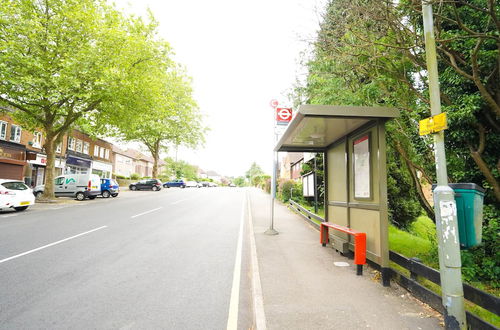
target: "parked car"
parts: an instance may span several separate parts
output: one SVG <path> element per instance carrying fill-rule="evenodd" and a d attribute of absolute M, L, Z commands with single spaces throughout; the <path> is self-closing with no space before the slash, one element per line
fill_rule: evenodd
<path fill-rule="evenodd" d="M 107 198 L 111 196 L 113 197 L 117 197 L 119 193 L 119 186 L 117 182 L 113 179 L 103 178 L 105 179 L 101 179 L 101 193 L 102 197 Z"/>
<path fill-rule="evenodd" d="M 177 180 L 172 180 L 165 183 L 162 185 L 166 188 L 177 187 L 184 188 L 186 187 L 186 183 L 181 179 L 175 179 Z"/>
<path fill-rule="evenodd" d="M 54 179 L 54 193 L 56 197 L 74 197 L 78 200 L 81 201 L 87 198 L 90 199 L 94 199 L 101 194 L 101 186 L 100 177 L 95 174 L 68 174 L 59 176 Z M 45 185 L 40 185 L 35 187 L 33 192 L 36 197 L 38 197 L 42 195 L 44 191 Z"/>
<path fill-rule="evenodd" d="M 218 187 L 218 185 L 217 184 L 213 182 L 209 182 L 209 187 Z"/>
<path fill-rule="evenodd" d="M 203 181 L 198 183 L 201 184 L 202 187 L 210 187 L 210 182 L 206 181 Z"/>
<path fill-rule="evenodd" d="M 162 182 L 158 179 L 144 179 L 137 182 L 133 183 L 129 185 L 129 189 L 134 191 L 137 190 L 150 190 L 157 191 L 161 190 L 162 186 Z"/>
<path fill-rule="evenodd" d="M 16 180 L 4 179 L 0 179 L 0 210 L 13 209 L 17 211 L 22 211 L 26 210 L 29 206 L 35 204 L 35 198 L 32 189 L 27 186 L 24 182 Z"/>
<path fill-rule="evenodd" d="M 235 187 L 237 186 L 233 183 L 231 183 L 227 186 L 231 187 Z"/>
<path fill-rule="evenodd" d="M 202 185 L 199 183 L 195 181 L 188 181 L 185 183 L 185 187 L 190 187 L 201 188 Z"/>

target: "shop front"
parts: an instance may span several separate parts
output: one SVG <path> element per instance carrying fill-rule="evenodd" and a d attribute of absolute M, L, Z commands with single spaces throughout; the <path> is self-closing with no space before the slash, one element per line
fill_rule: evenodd
<path fill-rule="evenodd" d="M 112 165 L 111 163 L 107 163 L 101 162 L 94 160 L 92 163 L 92 174 L 97 174 L 101 178 L 111 178 L 112 170 Z"/>
<path fill-rule="evenodd" d="M 26 150 L 25 146 L 5 141 L 0 141 L 0 179 L 8 179 L 23 180 L 24 169 L 26 164 Z"/>
<path fill-rule="evenodd" d="M 32 156 L 34 157 L 29 157 L 31 153 L 29 153 L 27 157 L 28 159 L 32 158 L 36 158 L 28 161 L 27 181 L 33 187 L 44 184 L 45 180 L 45 171 L 47 159 L 46 155 L 41 154 L 37 153 Z"/>
<path fill-rule="evenodd" d="M 90 159 L 86 159 L 72 154 L 68 154 L 66 160 L 64 173 L 67 174 L 86 174 L 90 173 L 91 165 L 92 167 L 92 162 Z"/>

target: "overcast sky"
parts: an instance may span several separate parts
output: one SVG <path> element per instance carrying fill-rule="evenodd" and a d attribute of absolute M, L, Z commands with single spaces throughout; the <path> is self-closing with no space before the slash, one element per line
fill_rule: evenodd
<path fill-rule="evenodd" d="M 271 173 L 273 140 L 273 110 L 269 105 L 270 99 L 278 99 L 282 105 L 287 105 L 286 91 L 291 88 L 297 76 L 304 73 L 299 64 L 301 51 L 307 49 L 307 42 L 313 39 L 318 28 L 324 0 L 257 0 L 251 1 L 229 0 L 119 0 L 114 3 L 126 12 L 144 16 L 149 6 L 160 25 L 159 29 L 162 37 L 170 43 L 175 53 L 175 60 L 186 66 L 188 73 L 193 79 L 194 96 L 204 116 L 204 121 L 210 129 L 205 146 L 193 151 L 183 149 L 178 151 L 178 157 L 205 170 L 216 170 L 220 175 L 242 176 L 255 160 L 267 173 Z"/>

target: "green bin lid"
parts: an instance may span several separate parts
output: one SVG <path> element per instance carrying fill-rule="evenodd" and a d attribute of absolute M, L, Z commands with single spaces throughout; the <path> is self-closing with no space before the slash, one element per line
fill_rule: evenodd
<path fill-rule="evenodd" d="M 481 192 L 481 193 L 485 193 L 486 190 L 480 186 L 474 183 L 450 183 L 448 184 L 453 190 L 462 189 L 471 190 L 475 190 Z M 434 190 L 437 185 L 435 184 L 432 185 L 432 190 Z"/>

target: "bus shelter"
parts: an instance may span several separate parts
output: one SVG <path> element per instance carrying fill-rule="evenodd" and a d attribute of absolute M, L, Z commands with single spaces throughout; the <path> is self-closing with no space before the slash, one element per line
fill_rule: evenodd
<path fill-rule="evenodd" d="M 333 106 L 325 105 L 302 105 L 275 147 L 274 151 L 324 153 L 325 167 L 325 221 L 366 233 L 367 239 L 367 259 L 381 267 L 383 285 L 389 285 L 389 264 L 386 152 L 386 143 L 385 122 L 399 116 L 399 111 L 393 108 L 381 107 Z M 342 252 L 353 249 L 353 242 L 351 237 L 340 232 L 330 233 L 330 240 L 336 249 Z"/>

